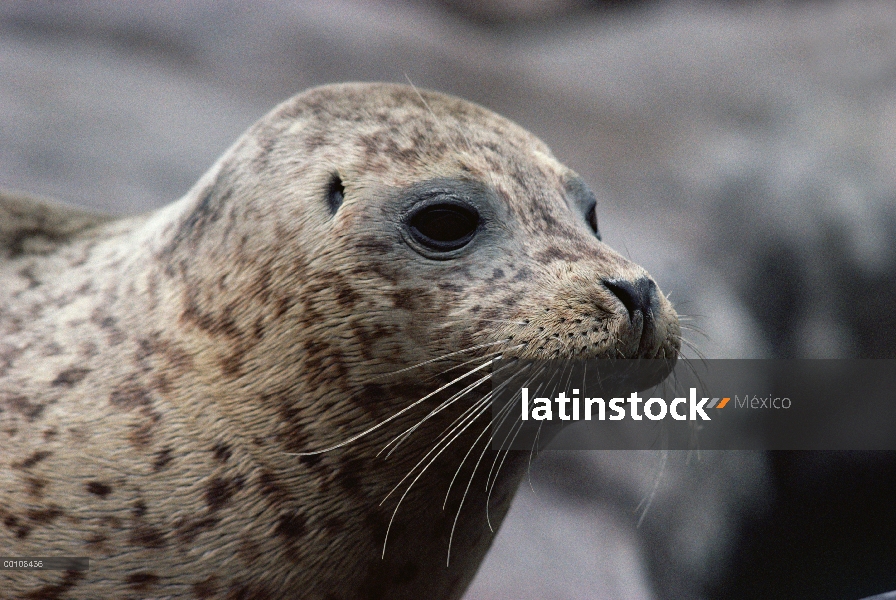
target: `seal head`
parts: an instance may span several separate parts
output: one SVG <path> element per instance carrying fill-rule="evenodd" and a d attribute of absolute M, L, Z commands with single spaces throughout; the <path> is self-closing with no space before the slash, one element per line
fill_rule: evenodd
<path fill-rule="evenodd" d="M 0 465 L 0 545 L 16 555 L 90 555 L 95 567 L 85 573 L 4 573 L 3 588 L 34 595 L 63 586 L 70 594 L 103 597 L 126 593 L 168 597 L 459 598 L 475 573 L 525 468 L 523 457 L 497 455 L 488 442 L 488 366 L 495 355 L 528 358 L 656 357 L 675 359 L 681 335 L 675 311 L 646 272 L 605 245 L 598 234 L 595 199 L 579 176 L 557 161 L 541 141 L 508 120 L 460 99 L 399 85 L 347 84 L 313 89 L 282 104 L 251 128 L 181 200 L 148 216 L 111 220 L 0 197 L 0 250 L 0 439 L 5 450 Z"/>

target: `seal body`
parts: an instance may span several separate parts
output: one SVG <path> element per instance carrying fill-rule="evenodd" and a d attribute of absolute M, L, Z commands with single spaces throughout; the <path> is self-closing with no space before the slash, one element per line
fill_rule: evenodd
<path fill-rule="evenodd" d="M 117 220 L 11 196 L 0 197 L 0 548 L 14 556 L 88 556 L 90 571 L 0 571 L 0 595 L 27 598 L 459 598 L 470 581 L 508 507 L 529 456 L 498 455 L 487 440 L 490 414 L 485 408 L 489 360 L 499 355 L 527 358 L 676 357 L 680 332 L 674 310 L 646 273 L 599 241 L 591 192 L 537 138 L 492 112 L 455 98 L 395 84 L 345 84 L 314 89 L 285 102 L 251 128 L 183 198 L 152 214 Z"/>

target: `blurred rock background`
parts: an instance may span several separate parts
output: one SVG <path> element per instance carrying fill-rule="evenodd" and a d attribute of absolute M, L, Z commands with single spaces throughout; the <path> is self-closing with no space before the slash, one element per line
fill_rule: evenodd
<path fill-rule="evenodd" d="M 246 127 L 280 101 L 312 85 L 349 80 L 403 81 L 465 97 L 510 117 L 545 140 L 558 157 L 584 176 L 599 197 L 599 218 L 606 242 L 645 266 L 695 327 L 686 337 L 707 357 L 896 357 L 896 3 L 889 1 L 604 2 L 581 0 L 278 1 L 274 2 L 117 0 L 51 2 L 8 0 L 0 5 L 0 186 L 123 214 L 153 209 L 178 198 Z M 852 598 L 896 588 L 896 460 L 889 454 L 547 452 L 537 459 L 486 562 L 466 596 L 469 600 L 547 598 Z"/>

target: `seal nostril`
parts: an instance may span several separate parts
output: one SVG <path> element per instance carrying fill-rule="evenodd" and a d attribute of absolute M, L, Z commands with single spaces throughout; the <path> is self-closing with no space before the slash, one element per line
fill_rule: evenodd
<path fill-rule="evenodd" d="M 627 310 L 630 320 L 634 318 L 635 312 L 639 310 L 645 318 L 650 316 L 656 297 L 656 285 L 652 279 L 643 277 L 632 281 L 617 279 L 606 279 L 601 282 L 620 300 Z"/>

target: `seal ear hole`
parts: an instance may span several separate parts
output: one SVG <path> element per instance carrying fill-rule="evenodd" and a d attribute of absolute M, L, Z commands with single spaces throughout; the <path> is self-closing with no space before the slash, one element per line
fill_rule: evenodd
<path fill-rule="evenodd" d="M 451 202 L 428 204 L 414 213 L 408 221 L 408 228 L 414 238 L 417 242 L 431 250 L 442 252 L 447 252 L 459 249 L 471 241 L 477 230 L 479 223 L 479 216 L 471 207 Z"/>
<path fill-rule="evenodd" d="M 598 240 L 602 239 L 598 226 L 596 211 L 596 202 L 591 205 L 586 214 L 586 220 L 589 225 L 594 233 Z"/>
<path fill-rule="evenodd" d="M 331 215 L 335 215 L 342 204 L 344 199 L 344 187 L 341 179 L 338 174 L 333 174 L 328 185 L 327 192 L 327 202 Z"/>

